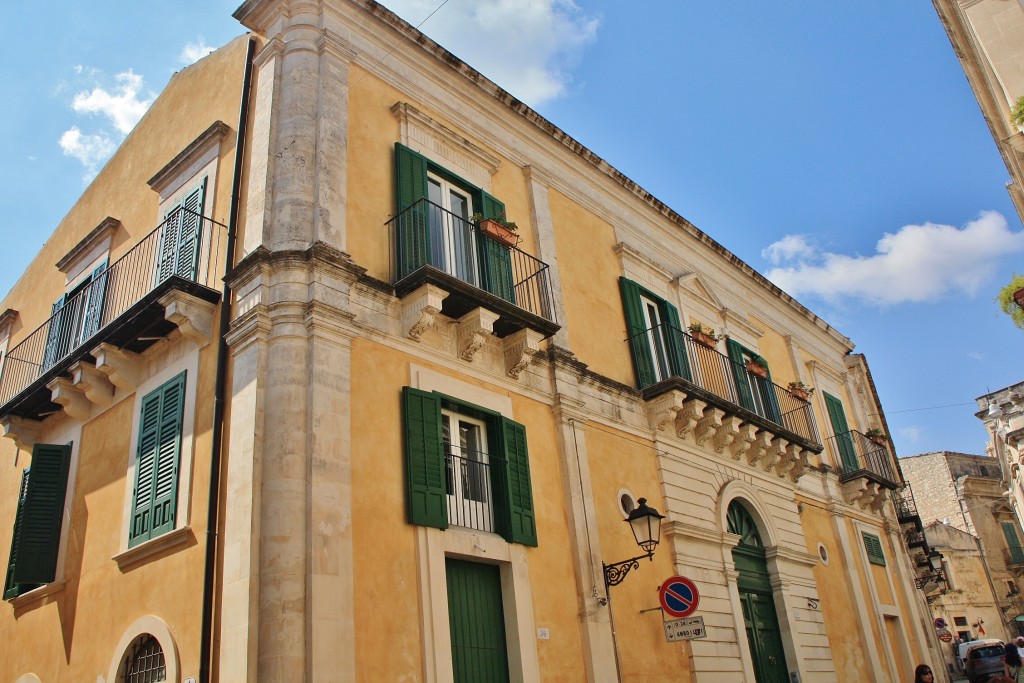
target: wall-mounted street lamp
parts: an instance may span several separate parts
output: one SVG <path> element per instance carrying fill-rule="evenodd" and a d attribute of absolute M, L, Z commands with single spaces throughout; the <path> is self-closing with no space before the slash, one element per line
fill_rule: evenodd
<path fill-rule="evenodd" d="M 946 579 L 943 572 L 942 565 L 943 556 L 939 551 L 932 549 L 926 555 L 928 570 L 919 575 L 915 581 L 916 587 L 926 593 L 931 593 L 937 589 L 938 593 L 926 597 L 927 604 L 930 604 L 942 594 L 946 589 Z"/>
<path fill-rule="evenodd" d="M 603 563 L 605 585 L 606 589 L 622 582 L 629 571 L 639 567 L 638 560 L 646 558 L 653 559 L 654 551 L 660 540 L 661 519 L 665 518 L 655 509 L 648 506 L 645 498 L 639 498 L 637 507 L 630 512 L 626 520 L 630 525 L 637 544 L 647 553 L 619 562 L 611 564 Z"/>

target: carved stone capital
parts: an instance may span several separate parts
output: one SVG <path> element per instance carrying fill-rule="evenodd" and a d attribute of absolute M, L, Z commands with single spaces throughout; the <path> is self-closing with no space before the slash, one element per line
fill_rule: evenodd
<path fill-rule="evenodd" d="M 102 408 L 108 407 L 112 402 L 115 389 L 113 385 L 109 380 L 106 375 L 97 370 L 93 365 L 80 361 L 78 361 L 69 368 L 72 384 L 85 395 L 90 402 Z"/>
<path fill-rule="evenodd" d="M 493 335 L 493 325 L 500 316 L 496 313 L 483 308 L 476 308 L 460 318 L 458 322 L 458 346 L 460 358 L 471 362 L 476 354 L 484 345 L 489 337 Z"/>
<path fill-rule="evenodd" d="M 706 402 L 696 399 L 685 400 L 682 408 L 677 414 L 675 425 L 677 436 L 683 438 L 693 431 L 698 422 L 703 416 L 703 412 L 707 405 Z"/>
<path fill-rule="evenodd" d="M 74 419 L 81 421 L 87 421 L 91 416 L 91 404 L 82 391 L 75 387 L 69 379 L 59 376 L 47 384 L 47 388 L 51 390 L 51 399 L 63 408 L 64 412 Z"/>
<path fill-rule="evenodd" d="M 140 380 L 143 362 L 138 354 L 121 349 L 108 343 L 102 343 L 91 352 L 96 361 L 96 369 L 106 375 L 114 386 L 127 391 L 134 391 Z"/>
<path fill-rule="evenodd" d="M 686 393 L 677 390 L 673 390 L 657 397 L 647 403 L 646 408 L 649 424 L 652 430 L 662 431 L 675 422 L 678 414 L 682 411 L 686 398 Z"/>
<path fill-rule="evenodd" d="M 526 328 L 506 337 L 503 341 L 503 349 L 506 369 L 508 376 L 518 379 L 519 375 L 528 367 L 533 358 L 539 353 L 540 349 L 539 345 L 543 335 L 533 330 Z"/>
<path fill-rule="evenodd" d="M 2 428 L 3 436 L 12 439 L 17 447 L 22 450 L 30 451 L 38 441 L 41 430 L 41 423 L 34 420 L 29 420 L 15 416 L 8 415 L 0 419 L 0 428 Z"/>
<path fill-rule="evenodd" d="M 449 293 L 433 285 L 425 284 L 403 297 L 402 302 L 401 320 L 403 335 L 415 341 L 419 341 L 424 333 L 435 324 L 444 300 Z"/>
<path fill-rule="evenodd" d="M 205 301 L 178 290 L 172 290 L 159 299 L 159 303 L 165 307 L 165 318 L 176 325 L 185 337 L 201 348 L 210 343 L 213 326 L 214 304 Z"/>
<path fill-rule="evenodd" d="M 704 411 L 703 417 L 699 419 L 694 428 L 694 435 L 697 445 L 701 445 L 716 433 L 722 426 L 722 422 L 725 412 L 717 408 L 712 407 Z"/>

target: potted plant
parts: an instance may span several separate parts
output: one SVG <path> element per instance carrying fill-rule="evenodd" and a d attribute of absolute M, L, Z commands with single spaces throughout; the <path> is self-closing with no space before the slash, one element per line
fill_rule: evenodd
<path fill-rule="evenodd" d="M 724 335 L 716 334 L 714 328 L 705 327 L 700 323 L 691 323 L 687 328 L 690 336 L 696 342 L 710 348 L 715 348 L 718 341 L 722 339 Z"/>
<path fill-rule="evenodd" d="M 865 433 L 866 437 L 877 445 L 884 446 L 886 442 L 886 436 L 882 430 L 878 428 L 870 428 Z"/>
<path fill-rule="evenodd" d="M 995 300 L 999 305 L 1002 311 L 1010 317 L 1014 325 L 1024 330 L 1024 275 L 1014 274 L 1013 278 L 1001 288 Z"/>
<path fill-rule="evenodd" d="M 763 379 L 767 379 L 768 373 L 768 365 L 760 356 L 747 360 L 745 364 L 746 371 Z"/>
<path fill-rule="evenodd" d="M 499 217 L 491 218 L 486 217 L 482 214 L 477 213 L 472 215 L 470 221 L 478 225 L 480 232 L 487 235 L 491 238 L 509 247 L 515 247 L 519 244 L 518 227 L 515 222 L 508 221 L 505 216 L 503 209 Z"/>
<path fill-rule="evenodd" d="M 1011 117 L 1013 124 L 1019 128 L 1024 127 L 1024 96 L 1020 96 L 1011 108 Z"/>
<path fill-rule="evenodd" d="M 814 393 L 815 389 L 806 385 L 801 381 L 795 381 L 789 382 L 788 387 L 789 391 L 794 397 L 804 401 L 808 401 L 809 397 Z"/>

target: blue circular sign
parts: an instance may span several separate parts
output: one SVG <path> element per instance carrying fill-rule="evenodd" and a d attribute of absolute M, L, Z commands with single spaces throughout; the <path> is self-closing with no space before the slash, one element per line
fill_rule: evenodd
<path fill-rule="evenodd" d="M 662 585 L 659 591 L 659 596 L 662 609 L 673 618 L 682 618 L 690 615 L 695 611 L 699 603 L 700 597 L 696 586 L 690 579 L 680 576 L 673 576 L 666 580 Z"/>
<path fill-rule="evenodd" d="M 946 628 L 947 624 L 943 618 L 939 617 L 934 620 L 934 627 L 939 630 Z"/>

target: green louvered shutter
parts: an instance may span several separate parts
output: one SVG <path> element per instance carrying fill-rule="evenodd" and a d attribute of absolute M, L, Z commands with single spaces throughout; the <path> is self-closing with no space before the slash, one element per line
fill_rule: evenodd
<path fill-rule="evenodd" d="M 478 563 L 446 558 L 446 579 L 448 599 L 453 683 L 505 683 L 509 681 L 508 659 L 505 633 L 500 571 L 498 565 Z"/>
<path fill-rule="evenodd" d="M 182 200 L 181 204 L 177 253 L 175 261 L 174 274 L 191 281 L 196 281 L 199 262 L 199 250 L 203 223 L 202 214 L 204 202 L 206 183 L 205 177 L 198 187 L 193 190 Z"/>
<path fill-rule="evenodd" d="M 8 599 L 19 596 L 22 587 L 14 581 L 15 561 L 17 557 L 18 541 L 19 532 L 23 522 L 24 514 L 24 506 L 30 472 L 30 468 L 26 468 L 23 472 L 20 486 L 9 556 L 9 561 L 5 579 L 3 599 Z"/>
<path fill-rule="evenodd" d="M 86 297 L 86 302 L 80 338 L 80 343 L 88 340 L 101 328 L 107 276 L 107 260 L 93 271 L 90 277 L 91 282 Z"/>
<path fill-rule="evenodd" d="M 71 445 L 36 444 L 33 449 L 32 463 L 16 540 L 17 555 L 14 561 L 13 582 L 19 584 L 45 584 L 53 581 L 55 576 L 71 453 Z"/>
<path fill-rule="evenodd" d="M 445 455 L 443 451 L 441 428 L 441 398 L 436 394 L 425 392 L 408 387 L 403 387 L 403 398 L 408 522 L 413 524 L 444 529 L 448 527 L 447 508 L 447 477 Z"/>
<path fill-rule="evenodd" d="M 763 382 L 758 382 L 766 412 L 766 417 L 777 424 L 782 425 L 782 416 L 781 411 L 775 391 L 775 386 L 773 382 L 770 369 L 767 364 L 761 356 L 756 357 L 764 362 L 766 368 L 767 376 Z"/>
<path fill-rule="evenodd" d="M 746 359 L 744 354 L 745 348 L 737 342 L 731 339 L 727 339 L 726 347 L 728 355 L 731 361 L 732 370 L 736 385 L 740 405 L 749 410 L 754 411 L 755 407 L 749 379 L 745 367 Z"/>
<path fill-rule="evenodd" d="M 396 142 L 395 148 L 396 168 L 396 203 L 395 236 L 396 254 L 399 279 L 407 276 L 423 265 L 431 263 L 430 245 L 427 178 L 428 163 L 425 157 Z"/>
<path fill-rule="evenodd" d="M 44 355 L 41 372 L 45 372 L 65 355 L 62 350 L 67 346 L 67 339 L 71 333 L 70 326 L 70 305 L 65 311 L 66 295 L 62 295 L 52 306 L 44 351 Z"/>
<path fill-rule="evenodd" d="M 1024 548 L 1022 548 L 1020 539 L 1017 533 L 1016 527 L 1013 522 L 1003 522 L 1001 525 L 1010 555 L 1012 563 L 1017 564 L 1024 563 Z"/>
<path fill-rule="evenodd" d="M 692 377 L 684 335 L 681 330 L 681 323 L 677 308 L 666 301 L 662 301 L 661 306 L 664 317 L 668 324 L 668 328 L 665 333 L 666 337 L 665 341 L 668 351 L 672 374 L 683 378 L 689 381 Z"/>
<path fill-rule="evenodd" d="M 142 399 L 136 466 L 136 478 L 129 543 L 131 547 L 174 529 L 175 524 L 186 373 L 182 373 Z"/>
<path fill-rule="evenodd" d="M 507 418 L 502 417 L 500 426 L 503 443 L 502 451 L 505 463 L 504 484 L 501 488 L 507 493 L 508 523 L 502 533 L 508 541 L 536 547 L 538 543 L 525 426 Z"/>
<path fill-rule="evenodd" d="M 867 556 L 870 563 L 885 566 L 886 563 L 882 546 L 879 537 L 862 531 L 863 539 Z"/>
<path fill-rule="evenodd" d="M 641 389 L 656 383 L 656 377 L 652 358 L 650 352 L 645 321 L 641 299 L 641 289 L 638 284 L 624 277 L 620 277 L 620 287 L 622 296 L 627 328 L 627 337 L 638 385 Z"/>
<path fill-rule="evenodd" d="M 844 472 L 852 472 L 859 469 L 855 446 L 847 422 L 842 402 L 837 398 L 825 392 L 824 396 L 827 410 L 833 429 Z"/>
<path fill-rule="evenodd" d="M 480 237 L 478 241 L 480 250 L 480 260 L 483 265 L 484 272 L 483 285 L 485 290 L 515 304 L 514 281 L 510 248 L 487 237 Z M 479 197 L 482 206 L 481 213 L 486 219 L 505 220 L 505 208 L 504 204 L 484 191 L 473 194 Z"/>

